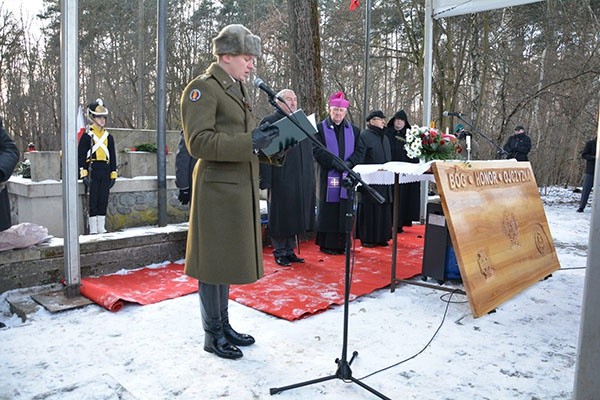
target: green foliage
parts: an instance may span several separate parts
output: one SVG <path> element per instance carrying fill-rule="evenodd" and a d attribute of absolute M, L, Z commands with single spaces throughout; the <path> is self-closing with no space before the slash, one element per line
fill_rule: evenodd
<path fill-rule="evenodd" d="M 153 143 L 145 143 L 143 144 L 142 144 L 135 146 L 136 151 L 141 151 L 153 153 L 157 153 L 157 145 Z"/>
<path fill-rule="evenodd" d="M 15 169 L 15 173 L 16 175 L 20 175 L 24 178 L 31 178 L 31 165 L 29 160 L 28 159 L 24 159 L 24 160 L 18 163 Z"/>

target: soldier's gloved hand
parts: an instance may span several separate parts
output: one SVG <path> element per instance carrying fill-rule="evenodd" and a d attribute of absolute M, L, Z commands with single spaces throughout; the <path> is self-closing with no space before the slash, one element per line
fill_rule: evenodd
<path fill-rule="evenodd" d="M 180 189 L 179 192 L 178 199 L 181 203 L 183 205 L 187 205 L 190 201 L 190 188 L 186 188 L 184 189 Z"/>
<path fill-rule="evenodd" d="M 275 138 L 279 136 L 279 131 L 278 127 L 268 124 L 264 124 L 259 127 L 255 128 L 252 132 L 252 141 L 254 150 L 259 150 L 264 148 L 270 145 Z"/>
<path fill-rule="evenodd" d="M 91 182 L 89 176 L 86 176 L 82 178 L 83 183 L 87 191 L 88 190 L 89 190 Z"/>
<path fill-rule="evenodd" d="M 109 189 L 110 189 L 115 185 L 116 179 L 112 178 L 113 179 L 110 179 Z"/>

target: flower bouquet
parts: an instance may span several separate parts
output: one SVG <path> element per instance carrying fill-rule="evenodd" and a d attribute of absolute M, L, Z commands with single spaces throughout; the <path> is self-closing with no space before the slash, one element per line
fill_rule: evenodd
<path fill-rule="evenodd" d="M 443 133 L 433 128 L 414 126 L 406 132 L 406 142 L 404 146 L 409 158 L 419 158 L 425 161 L 455 159 L 462 150 L 455 135 Z"/>

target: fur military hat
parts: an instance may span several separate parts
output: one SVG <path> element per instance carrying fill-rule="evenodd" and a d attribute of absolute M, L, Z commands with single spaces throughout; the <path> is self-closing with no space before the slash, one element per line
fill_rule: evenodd
<path fill-rule="evenodd" d="M 225 27 L 219 33 L 213 40 L 213 53 L 215 56 L 224 54 L 237 55 L 242 55 L 242 54 L 260 57 L 261 53 L 261 39 L 257 36 L 252 34 L 251 31 L 242 25 L 238 24 L 233 24 Z"/>
<path fill-rule="evenodd" d="M 90 103 L 87 107 L 89 117 L 92 118 L 99 116 L 107 116 L 108 114 L 108 110 L 104 105 L 102 99 L 98 98 L 95 102 Z"/>

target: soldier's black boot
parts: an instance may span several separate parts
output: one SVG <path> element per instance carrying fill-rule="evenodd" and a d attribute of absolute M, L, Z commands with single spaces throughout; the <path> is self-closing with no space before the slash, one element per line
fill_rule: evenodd
<path fill-rule="evenodd" d="M 226 339 L 231 343 L 237 346 L 247 346 L 251 345 L 255 343 L 255 339 L 250 335 L 236 332 L 231 326 L 229 322 L 228 311 L 229 289 L 229 285 L 219 285 L 220 291 L 221 320 L 222 324 L 223 331 Z"/>
<path fill-rule="evenodd" d="M 220 302 L 219 285 L 205 284 L 199 283 L 202 322 L 205 334 L 204 350 L 210 353 L 213 353 L 219 357 L 229 359 L 237 359 L 243 357 L 243 353 L 236 345 L 231 343 L 225 336 L 221 319 L 221 311 Z"/>

